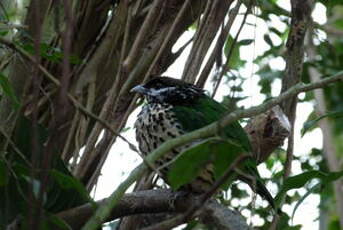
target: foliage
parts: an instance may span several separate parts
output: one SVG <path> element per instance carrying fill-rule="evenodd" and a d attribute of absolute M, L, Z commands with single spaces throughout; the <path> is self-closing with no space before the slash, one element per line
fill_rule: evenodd
<path fill-rule="evenodd" d="M 19 102 L 13 90 L 11 85 L 8 80 L 6 76 L 1 73 L 0 74 L 0 82 L 1 92 L 2 90 L 1 95 L 5 95 L 10 98 L 15 109 L 18 109 L 19 105 Z"/>
<path fill-rule="evenodd" d="M 32 175 L 31 165 L 29 161 L 32 157 L 38 157 L 42 160 L 42 164 L 44 159 L 43 150 L 47 140 L 48 134 L 47 130 L 40 126 L 35 126 L 26 118 L 20 116 L 13 139 L 13 144 L 15 148 L 10 148 L 6 154 L 3 154 L 0 160 L 0 193 L 3 198 L 1 202 L 0 209 L 1 217 L 0 222 L 0 226 L 4 227 L 8 221 L 12 221 L 17 218 L 20 212 L 22 221 L 29 222 L 28 218 L 31 202 L 38 202 L 40 198 L 44 209 L 44 215 L 46 218 L 47 223 L 60 225 L 58 218 L 48 213 L 55 213 L 84 203 L 90 201 L 88 194 L 82 184 L 74 178 L 61 160 L 57 158 L 52 160 L 52 169 L 49 169 L 50 179 L 48 184 L 44 184 L 44 176 L 41 172 L 37 171 Z M 41 198 L 40 197 L 41 186 L 48 186 Z M 35 142 L 35 152 L 32 151 L 31 143 Z M 29 189 L 32 188 L 32 193 Z"/>
<path fill-rule="evenodd" d="M 168 180 L 172 187 L 176 189 L 194 180 L 201 171 L 209 162 L 213 162 L 215 178 L 218 179 L 223 175 L 228 166 L 233 164 L 238 157 L 244 153 L 244 149 L 240 146 L 231 142 L 215 139 L 210 139 L 191 148 L 185 151 L 177 158 L 168 174 Z M 231 184 L 234 173 L 232 175 L 222 187 L 227 188 Z M 193 164 L 189 164 L 190 161 Z"/>

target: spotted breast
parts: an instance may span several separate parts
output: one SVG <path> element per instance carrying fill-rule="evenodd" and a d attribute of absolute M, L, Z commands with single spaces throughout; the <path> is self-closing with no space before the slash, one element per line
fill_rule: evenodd
<path fill-rule="evenodd" d="M 139 114 L 135 123 L 136 134 L 136 138 L 139 144 L 139 149 L 145 156 L 157 148 L 166 141 L 181 135 L 185 133 L 182 126 L 178 121 L 172 109 L 172 104 L 151 103 L 144 106 Z M 202 193 L 207 191 L 214 182 L 212 171 L 212 165 L 208 165 L 199 175 L 194 181 L 184 187 L 184 189 L 197 193 Z M 174 149 L 156 162 L 157 166 L 162 173 L 164 177 L 163 179 L 166 180 L 166 175 L 168 171 L 170 163 L 178 154 L 188 148 L 193 144 L 188 144 Z"/>

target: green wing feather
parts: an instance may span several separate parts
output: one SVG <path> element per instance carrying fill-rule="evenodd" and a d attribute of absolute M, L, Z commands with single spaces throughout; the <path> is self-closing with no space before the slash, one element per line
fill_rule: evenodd
<path fill-rule="evenodd" d="M 196 101 L 190 105 L 178 105 L 173 107 L 173 111 L 185 131 L 190 132 L 203 127 L 217 121 L 229 113 L 228 109 L 224 106 L 211 98 L 207 96 L 202 96 Z M 256 166 L 256 161 L 250 157 L 244 164 L 242 169 L 250 175 L 254 176 L 255 180 L 256 181 L 252 181 L 251 178 L 239 177 L 239 179 L 245 182 L 256 192 L 265 198 L 271 205 L 275 209 L 274 201 L 272 197 L 269 192 L 264 185 L 261 179 Z M 233 141 L 241 145 L 241 147 L 247 151 L 248 154 L 252 150 L 249 139 L 246 133 L 238 121 L 236 121 L 228 125 L 223 131 L 225 135 Z"/>
<path fill-rule="evenodd" d="M 211 98 L 207 96 L 202 96 L 196 101 L 190 105 L 181 105 L 174 106 L 173 110 L 178 120 L 186 131 L 190 132 L 203 127 L 217 121 L 229 113 L 228 109 L 224 106 Z M 250 143 L 245 131 L 237 121 L 227 126 L 223 131 L 226 136 L 234 141 L 239 143 L 247 152 L 251 152 L 251 148 Z"/>

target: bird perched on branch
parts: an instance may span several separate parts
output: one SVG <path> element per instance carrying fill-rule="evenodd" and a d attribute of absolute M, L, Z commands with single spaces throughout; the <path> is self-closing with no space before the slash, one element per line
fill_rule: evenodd
<path fill-rule="evenodd" d="M 143 85 L 139 85 L 130 90 L 144 96 L 147 103 L 143 106 L 142 110 L 139 114 L 135 123 L 136 133 L 136 137 L 141 152 L 146 155 L 160 146 L 164 142 L 176 137 L 203 127 L 222 118 L 228 111 L 225 107 L 205 94 L 204 90 L 186 82 L 168 77 L 163 77 L 157 76 Z M 252 189 L 268 201 L 274 208 L 274 201 L 272 197 L 261 181 L 254 160 L 251 156 L 249 163 L 242 167 L 249 170 L 244 170 L 249 176 L 239 178 L 250 185 Z M 185 187 L 193 193 L 204 193 L 209 190 L 214 183 L 214 177 L 213 166 L 210 162 L 201 170 L 197 177 Z M 222 130 L 225 135 L 225 137 L 239 144 L 246 153 L 251 152 L 249 140 L 245 132 L 238 122 L 233 122 Z M 169 163 L 178 155 L 193 145 L 199 142 L 199 140 L 192 143 L 179 147 L 175 148 L 160 159 L 156 163 L 158 167 L 162 167 L 161 171 L 165 180 L 167 180 L 167 174 L 170 167 Z"/>

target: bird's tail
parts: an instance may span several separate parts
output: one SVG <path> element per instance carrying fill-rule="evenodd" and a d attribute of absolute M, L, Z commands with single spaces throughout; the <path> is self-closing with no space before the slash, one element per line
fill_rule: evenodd
<path fill-rule="evenodd" d="M 274 199 L 268 190 L 260 179 L 257 179 L 256 181 L 256 185 L 255 192 L 258 194 L 263 198 L 267 200 L 270 205 L 273 209 L 273 210 L 277 211 Z M 250 187 L 253 189 L 254 189 L 253 186 Z"/>
<path fill-rule="evenodd" d="M 276 213 L 280 213 L 280 212 L 277 208 L 273 197 L 265 186 L 261 179 L 262 178 L 257 177 L 245 176 L 240 175 L 239 178 L 242 181 L 248 184 L 254 192 L 261 196 L 263 199 L 267 200 L 269 204 Z"/>

